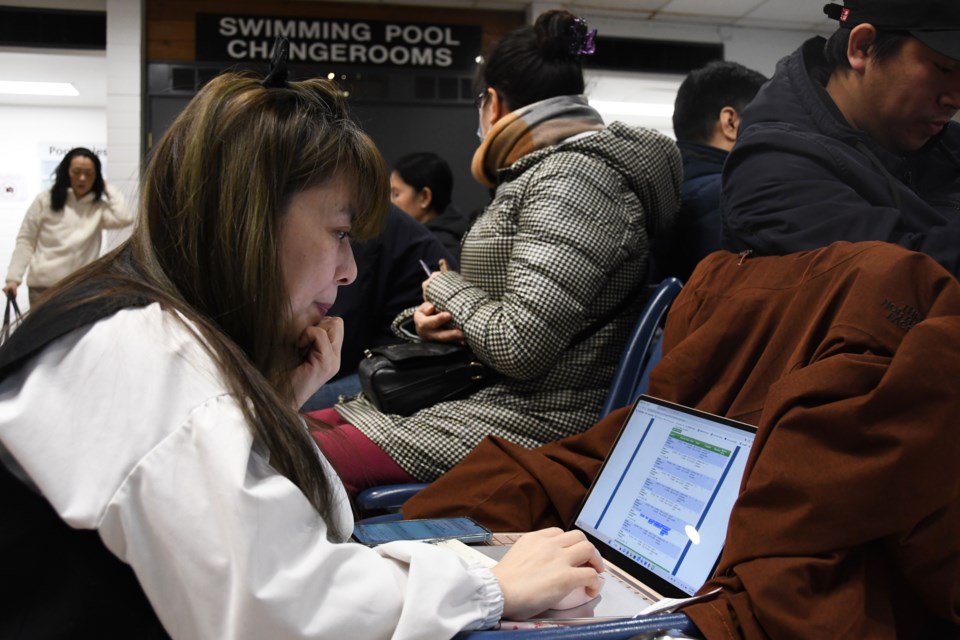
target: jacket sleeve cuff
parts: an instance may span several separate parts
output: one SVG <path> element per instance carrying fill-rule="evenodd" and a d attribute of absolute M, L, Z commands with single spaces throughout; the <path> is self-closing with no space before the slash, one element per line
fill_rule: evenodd
<path fill-rule="evenodd" d="M 413 321 L 413 317 L 417 307 L 411 307 L 398 314 L 391 324 L 391 329 L 394 334 L 399 337 L 409 341 L 420 341 L 419 337 L 416 333 Z"/>
<path fill-rule="evenodd" d="M 427 286 L 427 298 L 437 306 L 440 310 L 449 311 L 454 314 L 454 322 L 459 324 L 464 318 L 457 318 L 457 311 L 463 311 L 462 307 L 464 303 L 468 303 L 478 298 L 486 297 L 486 293 L 463 278 L 458 272 L 447 272 L 432 277 Z M 476 295 L 463 297 L 463 294 L 470 290 L 477 290 Z"/>
<path fill-rule="evenodd" d="M 475 575 L 481 583 L 478 588 L 482 610 L 481 610 L 483 618 L 477 624 L 477 629 L 486 629 L 494 627 L 502 618 L 504 603 L 503 593 L 494 575 L 490 569 L 479 564 L 470 563 L 468 571 L 471 575 Z"/>

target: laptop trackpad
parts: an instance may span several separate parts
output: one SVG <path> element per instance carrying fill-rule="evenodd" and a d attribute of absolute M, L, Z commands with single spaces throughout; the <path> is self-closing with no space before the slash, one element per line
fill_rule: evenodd
<path fill-rule="evenodd" d="M 549 610 L 537 615 L 533 619 L 574 621 L 581 618 L 586 621 L 607 618 L 626 618 L 635 616 L 652 601 L 646 598 L 625 583 L 608 573 L 607 578 L 603 586 L 600 596 L 578 607 L 565 610 Z"/>
<path fill-rule="evenodd" d="M 635 616 L 653 601 L 623 581 L 616 575 L 608 571 L 600 596 L 578 607 L 562 610 L 548 610 L 538 615 L 533 619 L 573 621 L 577 619 L 594 620 L 598 618 L 625 618 Z M 497 561 L 501 560 L 510 548 L 508 545 L 494 546 L 479 545 L 472 548 Z"/>

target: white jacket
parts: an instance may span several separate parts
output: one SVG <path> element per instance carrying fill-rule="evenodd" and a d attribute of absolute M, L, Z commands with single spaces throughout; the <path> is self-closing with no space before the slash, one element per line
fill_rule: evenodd
<path fill-rule="evenodd" d="M 127 310 L 54 341 L 31 364 L 0 382 L 0 454 L 34 484 L 68 525 L 97 530 L 108 549 L 131 566 L 164 627 L 175 638 L 448 638 L 460 630 L 493 626 L 502 612 L 502 594 L 491 572 L 438 547 L 416 542 L 395 542 L 375 548 L 345 542 L 354 523 L 342 486 L 327 466 L 336 488 L 332 522 L 323 522 L 298 488 L 269 465 L 267 453 L 255 439 L 211 358 L 181 322 L 155 305 Z"/>
<path fill-rule="evenodd" d="M 132 223 L 133 214 L 125 205 L 122 194 L 108 185 L 101 200 L 95 202 L 93 192 L 89 193 L 78 200 L 71 189 L 67 189 L 67 197 L 62 212 L 52 211 L 50 191 L 45 191 L 38 195 L 28 210 L 21 225 L 5 281 L 22 282 L 25 271 L 29 265 L 29 287 L 49 287 L 100 256 L 102 230 L 122 228 Z"/>

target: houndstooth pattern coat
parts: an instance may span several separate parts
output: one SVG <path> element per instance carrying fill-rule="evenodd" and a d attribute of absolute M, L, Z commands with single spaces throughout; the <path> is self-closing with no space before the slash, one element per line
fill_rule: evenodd
<path fill-rule="evenodd" d="M 362 396 L 338 405 L 336 410 L 420 481 L 433 481 L 462 458 L 486 435 L 496 435 L 529 448 L 578 433 L 596 422 L 625 341 L 643 305 L 639 299 L 584 341 L 570 347 L 571 338 L 616 306 L 646 278 L 649 237 L 671 226 L 678 203 L 682 173 L 680 156 L 672 140 L 654 131 L 614 123 L 602 131 L 528 154 L 500 172 L 497 195 L 462 241 L 461 271 L 440 274 L 431 279 L 426 296 L 442 311 L 449 311 L 478 357 L 505 377 L 465 399 L 443 402 L 407 417 L 381 413 Z M 396 320 L 412 316 L 412 308 Z"/>

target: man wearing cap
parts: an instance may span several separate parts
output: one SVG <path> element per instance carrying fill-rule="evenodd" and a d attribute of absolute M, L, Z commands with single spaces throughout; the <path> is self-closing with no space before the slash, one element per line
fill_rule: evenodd
<path fill-rule="evenodd" d="M 725 248 L 737 251 L 749 250 L 759 255 L 784 254 L 816 248 L 838 241 L 883 240 L 931 255 L 954 275 L 960 274 L 960 125 L 950 122 L 960 107 L 960 3 L 955 0 L 846 0 L 843 5 L 829 4 L 823 10 L 841 26 L 829 39 L 813 38 L 778 63 L 775 75 L 745 110 L 736 144 L 724 168 L 722 200 Z"/>

